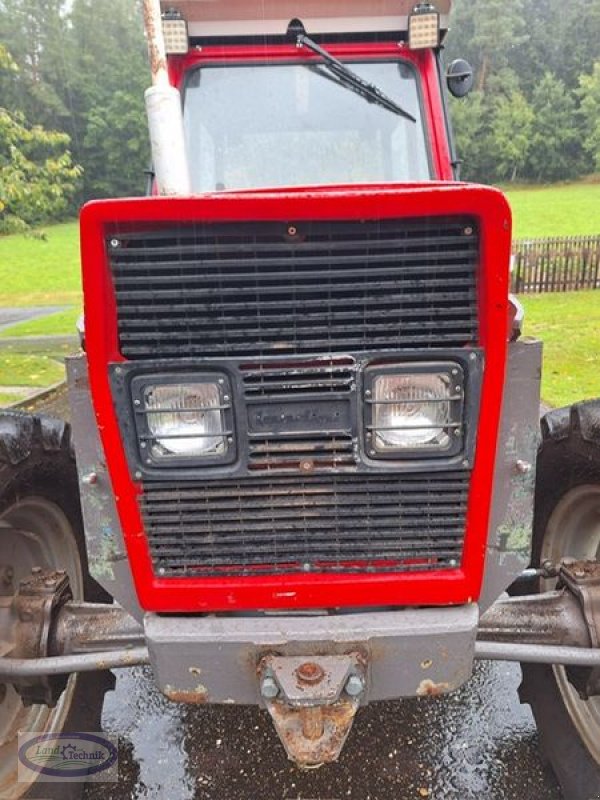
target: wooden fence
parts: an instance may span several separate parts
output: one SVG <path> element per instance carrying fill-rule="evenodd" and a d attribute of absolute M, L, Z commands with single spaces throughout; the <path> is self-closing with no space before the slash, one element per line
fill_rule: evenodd
<path fill-rule="evenodd" d="M 590 236 L 546 238 L 514 241 L 513 249 L 512 292 L 519 293 L 565 292 L 587 289 L 600 289 L 600 235 Z"/>

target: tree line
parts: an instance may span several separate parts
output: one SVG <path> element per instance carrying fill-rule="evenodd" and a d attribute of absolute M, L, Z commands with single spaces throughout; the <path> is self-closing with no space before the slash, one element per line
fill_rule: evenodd
<path fill-rule="evenodd" d="M 0 234 L 72 215 L 84 200 L 143 193 L 149 157 L 143 95 L 150 78 L 138 0 L 0 0 Z M 475 90 L 467 99 L 451 101 L 456 141 L 464 178 L 487 182 L 524 181 L 548 182 L 569 179 L 600 170 L 600 0 L 456 0 L 445 54 L 446 62 L 464 56 L 475 69 Z"/>
<path fill-rule="evenodd" d="M 475 89 L 467 99 L 451 101 L 458 154 L 463 162 L 462 175 L 466 179 L 488 182 L 524 181 L 551 182 L 572 179 L 600 171 L 600 0 L 455 0 L 451 30 L 447 39 L 446 61 L 463 56 L 474 66 Z"/>
<path fill-rule="evenodd" d="M 140 8 L 135 0 L 0 0 L 0 233 L 74 215 L 80 205 L 88 199 L 143 194 L 149 155 L 143 94 L 150 81 Z"/>

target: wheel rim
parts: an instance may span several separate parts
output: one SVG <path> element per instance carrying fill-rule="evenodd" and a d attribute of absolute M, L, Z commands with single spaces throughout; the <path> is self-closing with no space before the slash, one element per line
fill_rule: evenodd
<path fill-rule="evenodd" d="M 600 485 L 585 485 L 572 490 L 563 497 L 554 510 L 547 525 L 541 556 L 542 563 L 545 559 L 557 564 L 562 558 L 572 557 L 578 560 L 594 560 L 600 558 Z M 583 742 L 594 759 L 600 765 L 600 697 L 593 697 L 586 701 L 582 700 L 568 680 L 565 667 L 555 666 L 553 670 L 566 708 Z M 544 581 L 543 590 L 551 590 L 554 584 L 550 581 Z"/>
<path fill-rule="evenodd" d="M 33 566 L 39 566 L 45 569 L 65 569 L 68 573 L 74 598 L 78 600 L 84 600 L 83 577 L 76 540 L 72 527 L 62 510 L 56 505 L 42 497 L 30 497 L 17 502 L 0 514 L 0 536 L 4 560 L 5 554 L 14 571 L 13 586 L 18 586 L 19 580 L 29 574 Z M 22 796 L 30 784 L 17 782 L 17 761 L 16 756 L 19 731 L 35 731 L 39 733 L 57 733 L 63 728 L 75 688 L 76 676 L 71 676 L 66 688 L 53 710 L 41 705 L 25 707 L 16 691 L 8 684 L 0 692 L 0 796 L 13 800 Z"/>

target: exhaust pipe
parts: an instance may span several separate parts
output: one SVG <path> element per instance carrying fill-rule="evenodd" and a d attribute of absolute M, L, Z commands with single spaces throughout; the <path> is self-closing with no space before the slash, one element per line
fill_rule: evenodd
<path fill-rule="evenodd" d="M 191 195 L 191 185 L 186 152 L 182 107 L 180 92 L 171 85 L 168 73 L 166 52 L 162 27 L 160 0 L 143 0 L 144 21 L 152 78 L 152 85 L 145 93 L 145 98 L 154 171 L 159 194 L 164 196 Z"/>

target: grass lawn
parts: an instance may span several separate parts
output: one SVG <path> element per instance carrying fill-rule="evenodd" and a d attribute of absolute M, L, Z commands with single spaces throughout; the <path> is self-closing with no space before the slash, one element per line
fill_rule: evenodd
<path fill-rule="evenodd" d="M 81 288 L 79 258 L 79 243 L 78 222 L 49 226 L 42 230 L 46 235 L 46 240 L 18 235 L 0 237 L 0 306 L 77 305 L 81 300 Z"/>
<path fill-rule="evenodd" d="M 44 387 L 60 381 L 64 376 L 64 366 L 49 355 L 12 353 L 7 351 L 0 351 L 0 386 L 37 387 Z"/>
<path fill-rule="evenodd" d="M 600 396 L 600 291 L 564 293 L 522 295 L 518 298 L 525 306 L 526 313 L 525 334 L 539 338 L 544 342 L 544 363 L 542 389 L 542 398 L 548 404 L 556 407 Z"/>
<path fill-rule="evenodd" d="M 542 187 L 501 187 L 507 192 L 513 211 L 515 238 L 529 238 L 594 234 L 600 235 L 600 183 L 580 183 Z"/>

